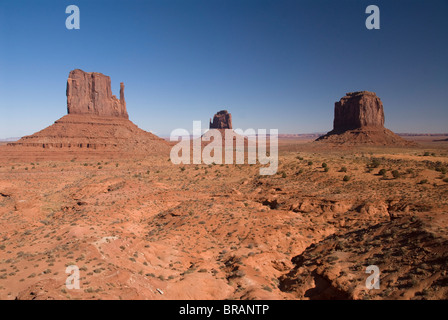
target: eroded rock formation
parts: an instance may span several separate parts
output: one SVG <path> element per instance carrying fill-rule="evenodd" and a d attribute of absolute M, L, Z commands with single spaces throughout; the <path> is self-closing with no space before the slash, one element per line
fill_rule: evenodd
<path fill-rule="evenodd" d="M 167 142 L 153 134 L 139 128 L 129 120 L 124 97 L 124 83 L 120 84 L 120 100 L 112 95 L 110 78 L 100 73 L 92 72 L 87 72 L 77 69 L 70 72 L 67 84 L 67 106 L 68 114 L 57 121 L 52 125 L 32 135 L 22 137 L 19 141 L 10 143 L 7 145 L 18 150 L 23 148 L 29 149 L 46 150 L 94 150 L 109 151 L 128 154 L 141 153 L 169 153 L 169 146 Z"/>
<path fill-rule="evenodd" d="M 213 122 L 210 118 L 210 124 L 209 128 L 212 129 L 232 129 L 232 118 L 230 112 L 229 114 L 227 110 L 221 110 L 214 115 L 213 120 Z"/>
<path fill-rule="evenodd" d="M 397 146 L 406 146 L 415 145 L 415 143 L 404 139 L 384 127 L 385 119 L 383 105 L 380 99 L 375 93 L 367 91 L 349 92 L 339 101 L 335 103 L 334 114 L 333 130 L 315 140 L 341 145 L 361 145 L 365 144 L 386 146 L 390 145 Z"/>
<path fill-rule="evenodd" d="M 383 105 L 379 97 L 377 97 L 375 93 L 367 91 L 362 91 L 358 92 L 354 92 L 348 93 L 335 104 L 334 117 L 334 126 L 333 131 L 338 132 L 365 127 L 374 127 L 383 128 L 385 119 L 384 116 Z"/>
<path fill-rule="evenodd" d="M 128 114 L 126 109 L 126 105 L 124 97 L 124 84 L 120 83 L 120 99 L 117 99 L 115 95 L 112 95 L 110 77 L 100 73 L 92 72 L 85 72 L 79 69 L 76 69 L 70 72 L 67 82 L 67 88 L 66 92 L 67 98 L 67 108 L 68 114 L 87 114 L 106 117 L 116 117 L 128 119 Z"/>

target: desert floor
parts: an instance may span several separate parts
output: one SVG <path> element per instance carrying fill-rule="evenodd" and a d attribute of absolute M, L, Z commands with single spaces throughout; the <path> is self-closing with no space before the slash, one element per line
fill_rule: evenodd
<path fill-rule="evenodd" d="M 418 148 L 335 148 L 309 144 L 307 140 L 289 139 L 280 140 L 279 172 L 272 176 L 259 176 L 259 165 L 173 165 L 167 156 L 152 156 L 130 159 L 117 158 L 107 154 L 94 155 L 67 154 L 60 159 L 49 160 L 39 154 L 23 152 L 16 156 L 0 151 L 0 299 L 448 299 L 448 141 L 435 141 L 438 137 L 418 137 Z M 380 273 L 380 289 L 366 289 L 366 268 L 369 264 L 378 266 Z M 66 268 L 69 264 L 78 266 L 81 278 L 80 289 L 68 289 Z"/>

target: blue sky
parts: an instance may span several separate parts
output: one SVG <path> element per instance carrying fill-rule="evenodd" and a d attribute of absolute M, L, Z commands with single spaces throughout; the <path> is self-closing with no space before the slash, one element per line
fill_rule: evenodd
<path fill-rule="evenodd" d="M 76 1 L 50 1 L 0 0 L 0 138 L 23 136 L 41 130 L 66 114 L 66 80 L 70 71 L 75 68 L 104 73 L 112 78 L 112 92 L 118 96 L 120 82 L 126 83 L 125 95 L 130 119 L 143 129 L 167 136 L 175 128 L 192 129 L 192 120 L 202 120 L 205 127 L 215 112 L 225 108 L 232 113 L 234 128 L 278 128 L 280 133 L 326 132 L 332 129 L 334 103 L 348 92 L 360 90 L 375 91 L 385 106 L 386 126 L 396 132 L 448 132 L 448 18 L 448 1 L 404 1 L 350 0 L 336 1 L 236 0 Z M 367 30 L 365 26 L 365 9 L 370 3 L 380 7 L 381 30 Z M 71 4 L 78 5 L 81 15 L 80 30 L 67 30 L 65 7 Z"/>

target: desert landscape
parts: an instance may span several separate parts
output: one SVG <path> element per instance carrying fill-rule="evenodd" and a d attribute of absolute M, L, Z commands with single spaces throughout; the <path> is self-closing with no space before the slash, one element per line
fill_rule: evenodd
<path fill-rule="evenodd" d="M 0 300 L 78 299 L 239 299 L 243 300 L 262 299 L 291 300 L 300 299 L 448 299 L 448 174 L 448 135 L 397 135 L 383 126 L 387 108 L 374 93 L 366 91 L 348 93 L 335 104 L 333 130 L 325 135 L 279 135 L 279 168 L 275 175 L 259 175 L 260 164 L 173 164 L 170 160 L 170 148 L 175 144 L 139 128 L 129 120 L 124 97 L 124 84 L 120 86 L 120 100 L 111 95 L 109 76 L 94 72 L 89 73 L 78 69 L 70 72 L 67 84 L 67 114 L 46 129 L 16 141 L 3 142 L 0 148 Z M 377 265 L 380 271 L 380 289 L 367 289 L 366 266 Z M 232 117 L 227 111 L 217 113 L 210 127 L 232 131 Z M 80 289 L 66 289 L 67 266 L 78 266 L 80 271 Z"/>
<path fill-rule="evenodd" d="M 169 318 L 255 316 L 286 319 L 316 315 L 329 318 L 372 315 L 393 317 L 390 308 L 381 308 L 391 300 L 406 304 L 392 309 L 400 319 L 421 310 L 425 317 L 437 317 L 434 305 L 447 303 L 448 293 L 448 41 L 448 1 L 253 0 L 51 1 L 0 1 L 0 301 L 11 306 L 11 314 L 18 317 L 76 314 L 93 317 L 90 308 L 68 308 L 73 303 L 98 305 L 98 317 L 117 316 L 118 312 Z M 33 306 L 20 308 L 30 300 Z"/>

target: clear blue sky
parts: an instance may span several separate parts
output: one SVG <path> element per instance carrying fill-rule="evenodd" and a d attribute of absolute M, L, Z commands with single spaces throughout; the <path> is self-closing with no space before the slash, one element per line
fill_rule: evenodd
<path fill-rule="evenodd" d="M 167 136 L 175 128 L 191 129 L 193 120 L 202 120 L 205 127 L 214 113 L 224 108 L 232 112 L 234 128 L 278 128 L 280 133 L 324 132 L 332 129 L 334 103 L 348 92 L 360 90 L 374 91 L 382 99 L 385 109 L 387 127 L 397 132 L 448 132 L 448 1 L 401 1 L 353 0 L 349 1 L 223 0 L 88 1 L 64 0 L 44 1 L 0 0 L 0 138 L 15 137 L 33 133 L 51 124 L 66 113 L 66 80 L 70 71 L 75 68 L 103 73 L 111 77 L 113 94 L 119 95 L 119 82 L 124 82 L 127 105 L 131 120 L 143 129 Z M 381 11 L 381 30 L 365 29 L 365 8 L 370 4 L 377 4 Z M 78 4 L 81 14 L 81 30 L 66 30 L 66 5 Z"/>

